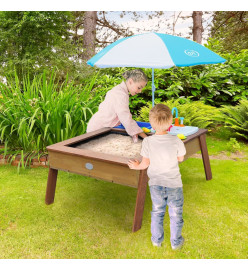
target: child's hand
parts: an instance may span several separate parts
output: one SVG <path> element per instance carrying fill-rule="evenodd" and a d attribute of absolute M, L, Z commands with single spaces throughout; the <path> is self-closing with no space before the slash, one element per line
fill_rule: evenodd
<path fill-rule="evenodd" d="M 137 168 L 139 165 L 140 164 L 138 160 L 129 160 L 128 163 L 129 168 L 132 169 L 137 169 Z"/>

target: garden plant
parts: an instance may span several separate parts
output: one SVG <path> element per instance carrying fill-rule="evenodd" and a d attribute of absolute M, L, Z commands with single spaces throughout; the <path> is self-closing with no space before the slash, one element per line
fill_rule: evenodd
<path fill-rule="evenodd" d="M 6 75 L 6 81 L 0 82 L 0 157 L 11 164 L 17 155 L 22 155 L 17 168 L 6 164 L 0 166 L 0 229 L 1 235 L 0 258 L 130 258 L 204 258 L 208 259 L 227 258 L 247 259 L 248 241 L 247 231 L 248 227 L 247 211 L 248 167 L 248 50 L 244 49 L 238 52 L 225 52 L 221 56 L 228 60 L 225 64 L 163 69 L 155 70 L 155 103 L 163 103 L 171 108 L 177 107 L 180 117 L 184 117 L 184 124 L 208 129 L 207 142 L 213 176 L 211 181 L 205 181 L 201 157 L 197 154 L 180 164 L 185 197 L 183 234 L 186 240 L 182 250 L 175 252 L 169 248 L 169 218 L 165 216 L 165 244 L 160 250 L 150 246 L 150 221 L 151 201 L 148 193 L 146 198 L 142 229 L 135 233 L 131 233 L 133 213 L 132 209 L 137 195 L 135 189 L 64 172 L 60 172 L 54 204 L 48 206 L 44 203 L 48 168 L 32 168 L 28 166 L 32 158 L 47 155 L 46 146 L 86 133 L 87 122 L 97 110 L 107 92 L 123 80 L 122 74 L 127 68 L 111 68 L 101 69 L 84 67 L 86 76 L 79 75 L 76 82 L 60 70 L 59 75 L 54 71 L 33 72 L 31 76 L 22 72 Z M 151 70 L 143 69 L 150 81 L 139 96 L 130 97 L 130 110 L 135 120 L 148 122 L 152 96 L 151 87 Z M 219 52 L 221 44 L 215 39 L 209 39 L 207 48 Z"/>

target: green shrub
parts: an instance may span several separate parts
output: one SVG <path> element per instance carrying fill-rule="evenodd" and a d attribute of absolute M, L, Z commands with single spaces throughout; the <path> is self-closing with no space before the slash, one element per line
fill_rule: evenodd
<path fill-rule="evenodd" d="M 226 128 L 227 128 L 233 132 L 238 138 L 242 137 L 248 140 L 248 101 L 246 100 L 241 100 L 238 105 L 234 106 L 228 106 L 224 105 L 220 110 L 221 114 L 222 113 L 218 120 L 224 122 Z"/>
<path fill-rule="evenodd" d="M 61 84 L 55 82 L 56 75 L 53 72 L 48 79 L 45 70 L 44 73 L 30 81 L 28 77 L 25 77 L 23 87 L 21 87 L 16 75 L 14 84 L 11 79 L 8 84 L 0 83 L 0 90 L 2 97 L 0 100 L 0 140 L 4 142 L 8 142 L 8 149 L 21 149 L 25 151 L 45 151 L 46 146 L 85 133 L 88 121 L 97 110 L 100 102 L 102 94 L 99 89 L 93 89 L 96 77 L 83 88 L 79 85 L 75 86 L 72 82 L 68 83 L 68 79 Z"/>
<path fill-rule="evenodd" d="M 187 99 L 177 99 L 175 100 L 170 100 L 166 102 L 161 102 L 161 103 L 166 105 L 171 109 L 175 106 L 178 110 L 178 117 L 184 117 L 184 125 L 191 126 L 196 126 L 200 128 L 207 128 L 212 126 L 215 124 L 216 120 L 215 120 L 219 115 L 220 114 L 218 109 L 214 107 L 209 105 L 205 105 L 202 101 L 191 101 Z M 149 122 L 149 112 L 152 107 L 151 103 L 148 104 L 148 105 L 141 108 L 139 117 L 137 118 L 139 122 L 140 121 Z"/>
<path fill-rule="evenodd" d="M 248 90 L 247 86 L 248 78 L 248 48 L 247 50 L 243 50 L 239 53 L 230 53 L 222 55 L 227 61 L 223 64 L 217 64 L 201 65 L 186 67 L 173 67 L 169 69 L 155 69 L 155 76 L 154 81 L 156 89 L 155 94 L 155 98 L 160 102 L 164 102 L 169 99 L 176 99 L 182 96 L 189 98 L 195 101 L 199 100 L 206 104 L 216 107 L 220 107 L 222 105 L 236 105 L 240 99 L 248 99 Z M 152 74 L 151 69 L 143 69 L 149 79 L 147 85 L 144 89 L 141 94 L 131 97 L 130 98 L 130 110 L 132 114 L 136 115 L 140 108 L 152 100 Z M 132 68 L 108 68 L 106 69 L 100 69 L 99 83 L 107 90 L 109 90 L 114 86 L 122 81 L 123 79 L 121 75 L 124 71 Z"/>

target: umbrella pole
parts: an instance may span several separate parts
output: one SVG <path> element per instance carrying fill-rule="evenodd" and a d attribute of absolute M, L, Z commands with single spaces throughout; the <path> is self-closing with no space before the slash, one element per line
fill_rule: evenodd
<path fill-rule="evenodd" d="M 154 68 L 152 68 L 152 107 L 154 107 L 154 97 L 155 91 L 154 76 Z"/>

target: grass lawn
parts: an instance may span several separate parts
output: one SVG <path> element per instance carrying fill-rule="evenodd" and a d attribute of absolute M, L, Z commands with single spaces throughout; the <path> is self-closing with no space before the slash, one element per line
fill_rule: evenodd
<path fill-rule="evenodd" d="M 48 168 L 37 168 L 22 170 L 18 175 L 16 167 L 6 166 L 0 166 L 0 231 L 1 235 L 0 258 L 4 259 L 23 258 L 72 258 L 90 259 L 97 258 L 130 258 L 166 259 L 203 258 L 209 259 L 230 258 L 244 259 L 248 258 L 248 206 L 247 202 L 248 178 L 248 168 L 246 159 L 234 160 L 222 160 L 214 159 L 210 161 L 214 178 L 210 181 L 206 181 L 205 178 L 202 160 L 197 158 L 191 158 L 180 165 L 184 188 L 184 221 L 183 234 L 185 241 L 183 249 L 179 251 L 171 251 L 169 239 L 169 217 L 167 212 L 165 219 L 165 239 L 161 248 L 152 247 L 150 240 L 150 219 L 151 203 L 149 189 L 147 192 L 142 229 L 135 233 L 131 232 L 137 189 L 97 180 L 82 176 L 59 171 L 54 204 L 48 206 L 44 203 Z M 224 149 L 225 142 L 219 142 L 217 138 L 208 137 L 209 153 L 217 153 L 216 148 Z M 214 145 L 213 150 L 210 145 Z"/>

